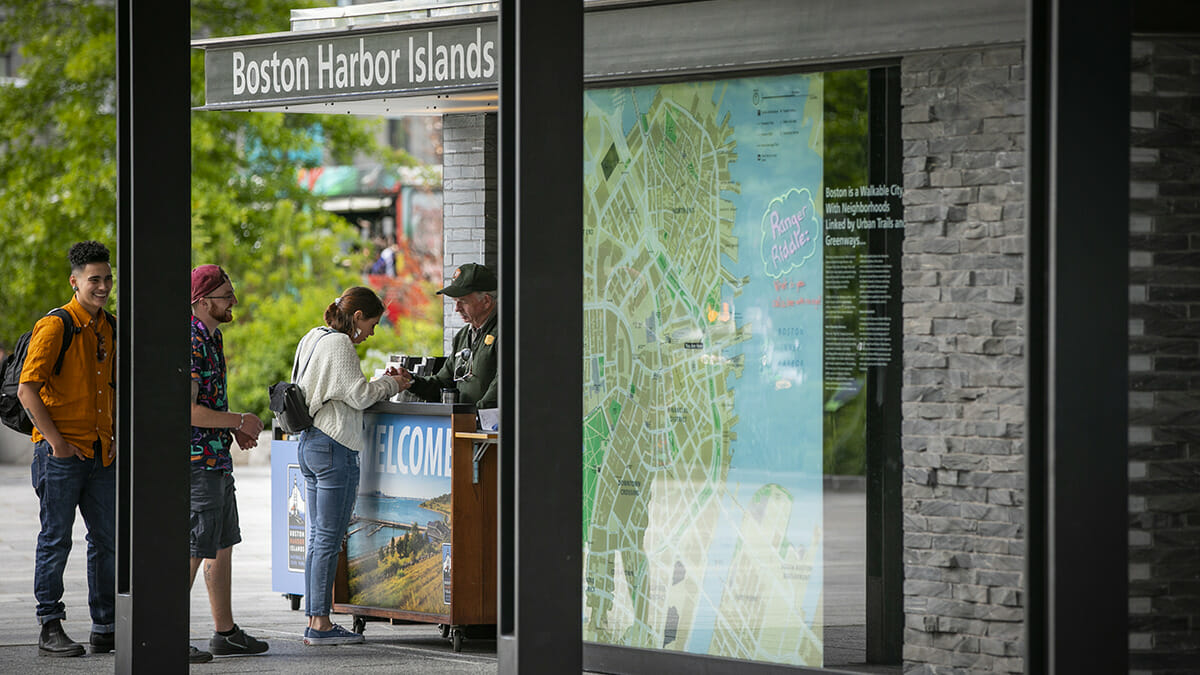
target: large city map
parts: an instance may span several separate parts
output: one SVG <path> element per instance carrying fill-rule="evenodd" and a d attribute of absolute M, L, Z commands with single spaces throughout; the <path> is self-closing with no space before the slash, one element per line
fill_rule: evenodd
<path fill-rule="evenodd" d="M 822 665 L 822 220 L 822 79 L 819 74 L 697 82 L 588 91 L 585 96 L 585 194 L 583 458 L 584 476 L 584 639 L 601 643 L 792 664 Z"/>

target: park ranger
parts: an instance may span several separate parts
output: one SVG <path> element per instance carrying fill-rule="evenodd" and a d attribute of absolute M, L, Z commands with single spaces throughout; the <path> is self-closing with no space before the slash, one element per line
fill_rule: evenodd
<path fill-rule="evenodd" d="M 434 376 L 414 377 L 410 391 L 428 402 L 442 400 L 442 390 L 457 390 L 457 401 L 474 404 L 478 408 L 497 408 L 497 278 L 494 272 L 483 264 L 467 263 L 456 269 L 449 284 L 436 293 L 455 298 L 455 309 L 467 324 L 455 335 L 451 352 L 440 370 Z"/>

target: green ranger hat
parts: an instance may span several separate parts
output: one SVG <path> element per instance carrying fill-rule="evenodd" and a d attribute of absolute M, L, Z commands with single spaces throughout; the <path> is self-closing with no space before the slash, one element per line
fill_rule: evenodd
<path fill-rule="evenodd" d="M 495 273 L 483 264 L 467 263 L 455 270 L 451 282 L 437 293 L 457 298 L 462 297 L 474 292 L 496 291 L 497 287 L 497 279 Z"/>

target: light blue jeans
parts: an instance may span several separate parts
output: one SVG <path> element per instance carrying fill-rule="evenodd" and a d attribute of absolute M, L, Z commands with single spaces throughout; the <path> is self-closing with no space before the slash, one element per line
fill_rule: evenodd
<path fill-rule="evenodd" d="M 306 481 L 306 505 L 308 517 L 308 528 L 305 573 L 305 616 L 327 616 L 331 613 L 333 586 L 339 555 L 355 504 L 359 482 L 359 452 L 342 445 L 315 427 L 311 427 L 302 434 L 298 449 L 298 463 Z"/>

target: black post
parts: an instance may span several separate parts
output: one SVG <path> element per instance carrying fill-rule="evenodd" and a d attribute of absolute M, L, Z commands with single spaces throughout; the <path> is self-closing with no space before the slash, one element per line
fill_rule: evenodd
<path fill-rule="evenodd" d="M 499 673 L 576 673 L 581 671 L 582 487 L 582 86 L 583 32 L 582 3 L 557 0 L 503 0 L 500 4 L 501 68 L 500 95 L 500 165 L 501 343 L 501 406 L 503 410 L 500 458 Z"/>
<path fill-rule="evenodd" d="M 506 94 L 510 97 L 515 88 L 514 46 L 516 42 L 514 7 L 510 3 L 502 5 L 498 21 L 500 110 L 497 115 L 497 182 L 498 286 L 502 295 L 517 288 L 515 183 L 515 115 L 503 113 Z M 497 593 L 499 673 L 514 672 L 516 665 L 515 611 L 516 527 L 515 493 L 516 479 L 515 444 L 510 436 L 501 433 L 497 468 L 498 494 Z M 499 340 L 498 397 L 500 408 L 500 429 L 513 429 L 515 425 L 515 372 L 511 377 L 506 374 L 516 362 L 516 340 Z M 515 335 L 517 330 L 516 313 L 508 308 L 507 301 L 501 303 L 498 324 L 500 335 Z"/>
<path fill-rule="evenodd" d="M 121 0 L 117 3 L 118 257 L 120 264 L 118 427 L 117 624 L 116 672 L 186 672 L 189 613 L 187 564 L 189 485 L 187 471 L 189 370 L 187 277 L 190 266 L 190 120 L 189 5 L 151 0 Z"/>
<path fill-rule="evenodd" d="M 1127 487 L 1129 129 L 1130 125 L 1130 2 L 1118 0 L 1084 4 L 1049 0 L 1034 0 L 1030 5 L 1027 48 L 1028 110 L 1028 338 L 1027 661 L 1028 674 L 1128 671 Z"/>
<path fill-rule="evenodd" d="M 902 659 L 904 623 L 903 588 L 902 421 L 901 406 L 903 379 L 901 348 L 903 341 L 903 317 L 901 260 L 905 231 L 901 228 L 871 232 L 868 240 L 871 253 L 888 257 L 893 292 L 889 301 L 875 306 L 876 311 L 891 318 L 888 339 L 894 354 L 887 366 L 872 366 L 867 369 L 866 464 L 867 485 L 866 502 L 866 663 L 900 663 Z M 869 70 L 869 183 L 876 185 L 903 185 L 900 104 L 900 67 L 892 66 Z M 892 195 L 889 199 L 889 217 L 902 219 L 902 197 Z"/>

